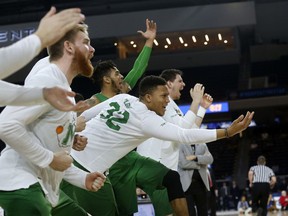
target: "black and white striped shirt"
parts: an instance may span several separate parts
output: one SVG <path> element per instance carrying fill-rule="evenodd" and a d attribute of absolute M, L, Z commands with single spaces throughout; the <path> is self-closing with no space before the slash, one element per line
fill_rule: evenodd
<path fill-rule="evenodd" d="M 253 178 L 253 183 L 270 183 L 271 177 L 275 175 L 272 169 L 264 165 L 256 165 L 251 167 L 250 170 L 251 171 L 254 173 Z"/>

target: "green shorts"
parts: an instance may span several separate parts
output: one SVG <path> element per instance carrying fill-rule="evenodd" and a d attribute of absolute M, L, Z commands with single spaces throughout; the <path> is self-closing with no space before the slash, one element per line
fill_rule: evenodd
<path fill-rule="evenodd" d="M 79 206 L 71 199 L 67 195 L 60 191 L 60 196 L 59 201 L 57 206 L 53 208 L 46 198 L 39 183 L 35 183 L 26 189 L 22 189 L 11 191 L 0 191 L 0 206 L 4 209 L 5 215 L 14 216 L 52 216 L 63 216 L 72 215 L 87 216 L 86 211 Z"/>
<path fill-rule="evenodd" d="M 99 190 L 97 192 L 93 192 L 85 190 L 81 188 L 74 186 L 69 183 L 65 181 L 64 180 L 62 186 L 61 184 L 61 189 L 67 194 L 74 200 L 84 209 L 90 214 L 94 216 L 114 216 L 118 215 L 117 204 L 116 205 L 113 189 L 110 182 L 109 178 L 107 177 L 103 187 Z M 81 169 L 87 171 L 78 163 L 74 160 L 74 164 Z"/>
<path fill-rule="evenodd" d="M 168 210 L 168 214 L 172 212 L 165 187 L 162 186 L 162 182 L 164 177 L 169 170 L 167 167 L 156 161 L 146 157 L 141 156 L 137 152 L 133 151 L 122 158 L 115 163 L 109 170 L 109 177 L 113 187 L 120 215 L 128 215 L 137 212 L 138 208 L 136 192 L 136 187 L 143 189 L 153 200 L 154 209 L 157 216 L 167 215 L 167 208 Z M 159 195 L 153 195 L 155 190 L 160 190 Z M 163 210 L 166 213 L 162 213 Z"/>

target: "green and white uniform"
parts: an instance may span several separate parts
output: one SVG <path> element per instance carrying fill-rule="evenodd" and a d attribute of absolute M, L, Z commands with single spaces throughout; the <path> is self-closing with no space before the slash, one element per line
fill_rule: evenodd
<path fill-rule="evenodd" d="M 95 106 L 81 114 L 88 121 L 85 128 L 82 132 L 78 133 L 85 136 L 88 138 L 88 143 L 86 147 L 83 151 L 78 151 L 72 150 L 71 153 L 80 164 L 90 171 L 92 170 L 96 170 L 100 172 L 104 172 L 110 168 L 115 162 L 137 147 L 142 142 L 152 137 L 164 140 L 168 140 L 190 145 L 200 143 L 211 142 L 216 140 L 216 129 L 206 130 L 208 129 L 184 129 L 178 126 L 168 122 L 163 118 L 154 112 L 149 110 L 144 103 L 140 102 L 138 98 L 127 94 L 119 94 Z"/>
<path fill-rule="evenodd" d="M 54 156 L 53 153 L 65 150 L 70 152 L 73 142 L 76 123 L 76 114 L 73 112 L 62 112 L 55 109 L 48 104 L 25 107 L 15 107 L 9 106 L 4 109 L 0 116 L 0 137 L 7 144 L 6 148 L 2 151 L 0 159 L 0 205 L 7 211 L 8 215 L 17 215 L 17 209 L 22 209 L 22 215 L 29 215 L 29 209 L 34 207 L 33 198 L 27 195 L 36 190 L 36 194 L 44 200 L 44 194 L 49 202 L 42 203 L 43 212 L 48 211 L 52 207 L 63 207 L 58 205 L 60 191 L 59 186 L 63 178 L 72 184 L 85 189 L 85 181 L 87 173 L 73 166 L 64 172 L 59 172 L 51 169 L 49 165 L 52 161 Z M 25 85 L 31 87 L 35 86 L 42 87 L 60 86 L 68 90 L 71 90 L 68 82 L 65 76 L 55 64 L 50 64 L 25 80 Z M 15 200 L 21 196 L 20 205 L 14 205 Z M 79 215 L 87 215 L 81 208 Z M 8 193 L 10 198 L 6 199 Z M 22 192 L 27 196 L 22 196 Z M 65 213 L 65 206 L 63 214 Z"/>
<path fill-rule="evenodd" d="M 139 187 L 149 194 L 152 200 L 156 214 L 157 215 L 167 215 L 172 212 L 168 198 L 167 194 L 160 192 L 167 196 L 156 197 L 152 195 L 155 188 L 162 190 L 166 190 L 161 185 L 164 177 L 169 169 L 158 162 L 147 157 L 143 157 L 134 151 L 131 151 L 116 162 L 109 170 L 108 183 L 107 188 L 111 186 L 110 181 L 112 184 L 113 191 L 109 192 L 106 196 L 110 196 L 112 200 L 116 199 L 116 202 L 118 207 L 119 215 L 128 215 L 138 211 L 138 206 L 136 192 L 136 187 Z M 102 102 L 109 99 L 100 93 L 94 95 L 98 100 Z M 94 197 L 98 197 L 98 199 L 103 199 L 103 193 L 102 196 L 95 194 Z M 84 203 L 86 199 L 83 198 L 83 205 L 88 205 Z M 103 201 L 99 200 L 99 202 L 103 205 Z M 161 202 L 161 207 L 157 204 Z M 81 202 L 78 203 L 82 206 Z M 162 206 L 165 205 L 165 208 Z"/>
<path fill-rule="evenodd" d="M 178 167 L 179 153 L 179 143 L 177 143 L 165 140 L 161 140 L 152 138 L 142 143 L 142 144 L 137 147 L 137 152 L 141 155 L 151 158 L 163 164 L 170 169 L 177 171 Z M 176 103 L 169 96 L 169 101 L 170 101 L 166 107 L 166 112 L 165 110 L 164 118 L 169 122 L 178 125 L 183 128 L 188 128 L 197 127 L 195 123 L 196 115 L 192 111 L 188 110 L 184 116 Z"/>
<path fill-rule="evenodd" d="M 90 192 L 85 191 L 75 187 L 65 182 L 62 187 L 65 193 L 69 194 L 72 198 L 78 202 L 84 209 L 94 216 L 94 215 L 105 216 L 111 216 L 121 214 L 123 208 L 125 209 L 133 203 L 133 208 L 132 212 L 129 208 L 130 213 L 137 212 L 137 205 L 136 188 L 132 186 L 128 186 L 130 190 L 128 191 L 133 191 L 130 197 L 124 200 L 120 197 L 118 195 L 121 190 L 118 189 L 118 187 L 114 187 L 114 184 L 118 186 L 118 182 L 115 177 L 120 175 L 119 174 L 118 170 L 122 171 L 124 175 L 127 170 L 127 166 L 123 169 L 122 165 L 123 161 L 129 160 L 130 167 L 131 173 L 134 173 L 132 164 L 134 164 L 134 156 L 130 159 L 129 154 L 121 160 L 112 167 L 116 169 L 111 170 L 109 175 L 106 180 L 103 187 L 96 193 Z M 147 68 L 152 49 L 150 47 L 144 46 L 141 52 L 135 62 L 132 69 L 126 76 L 124 79 L 129 85 L 131 89 L 134 87 L 139 79 L 143 74 Z M 107 100 L 108 98 L 100 93 L 93 95 L 101 102 Z M 76 160 L 76 165 L 79 165 Z M 123 195 L 127 194 L 126 191 Z M 139 155 L 140 159 L 142 157 Z M 132 153 L 133 155 L 136 153 Z"/>
<path fill-rule="evenodd" d="M 177 171 L 178 166 L 179 154 L 179 143 L 174 142 L 170 141 L 157 139 L 155 138 L 151 138 L 141 144 L 137 148 L 137 152 L 141 155 L 145 157 L 149 157 L 159 162 L 164 165 L 168 168 Z M 177 125 L 183 128 L 193 128 L 196 117 L 192 111 L 188 111 L 185 116 L 183 114 L 175 102 L 169 97 L 169 101 L 170 101 L 166 107 L 166 112 L 165 110 L 164 118 L 169 122 Z M 167 205 L 167 201 L 168 194 L 163 190 L 156 190 L 150 196 L 153 202 L 154 207 L 156 216 L 161 216 L 168 215 L 166 209 L 169 209 L 170 205 Z"/>
<path fill-rule="evenodd" d="M 97 171 L 104 172 L 109 169 L 112 165 L 131 151 L 144 141 L 152 137 L 184 143 L 188 144 L 195 143 L 207 142 L 216 140 L 216 130 L 188 129 L 184 129 L 168 122 L 154 112 L 147 109 L 147 107 L 137 98 L 127 94 L 120 94 L 101 103 L 86 111 L 82 114 L 88 122 L 87 122 L 85 130 L 80 133 L 88 138 L 88 144 L 84 151 L 79 152 L 72 150 L 71 154 L 75 160 L 89 171 Z M 144 188 L 148 193 L 160 187 L 162 179 L 159 179 L 160 184 L 152 183 L 150 188 Z M 126 184 L 126 182 L 118 178 L 119 183 Z M 163 167 L 165 166 L 153 161 L 157 164 Z M 157 176 L 154 169 L 153 174 Z M 141 176 L 147 179 L 147 176 Z M 130 167 L 126 167 L 128 170 Z"/>

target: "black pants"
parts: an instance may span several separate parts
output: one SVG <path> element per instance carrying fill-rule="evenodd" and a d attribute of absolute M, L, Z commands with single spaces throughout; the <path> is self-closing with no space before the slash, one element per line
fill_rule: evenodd
<path fill-rule="evenodd" d="M 266 216 L 267 214 L 267 204 L 270 190 L 270 186 L 269 183 L 254 183 L 252 189 L 252 212 L 256 212 L 260 209 L 261 210 L 257 212 L 261 212 L 262 213 L 258 216 Z"/>
<path fill-rule="evenodd" d="M 193 180 L 187 191 L 186 190 L 185 194 L 187 201 L 189 213 L 190 216 L 208 216 L 207 199 L 207 190 L 202 180 L 198 181 L 195 181 Z M 197 209 L 197 214 L 196 212 Z"/>
<path fill-rule="evenodd" d="M 210 214 L 208 215 L 212 216 L 216 216 L 217 204 L 217 198 L 215 192 L 215 188 L 213 184 L 213 187 L 210 188 L 210 191 L 207 192 L 208 208 L 208 213 L 210 210 Z"/>

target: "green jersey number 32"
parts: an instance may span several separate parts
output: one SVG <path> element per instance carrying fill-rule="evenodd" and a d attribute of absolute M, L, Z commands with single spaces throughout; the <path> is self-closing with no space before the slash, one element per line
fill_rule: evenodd
<path fill-rule="evenodd" d="M 112 102 L 108 105 L 112 108 L 107 110 L 107 115 L 101 114 L 100 116 L 101 118 L 106 120 L 106 125 L 110 128 L 114 130 L 119 131 L 121 127 L 116 123 L 119 123 L 126 124 L 129 118 L 129 112 L 122 110 L 120 110 L 120 105 L 116 102 Z"/>

